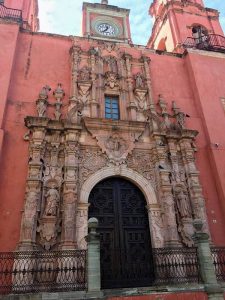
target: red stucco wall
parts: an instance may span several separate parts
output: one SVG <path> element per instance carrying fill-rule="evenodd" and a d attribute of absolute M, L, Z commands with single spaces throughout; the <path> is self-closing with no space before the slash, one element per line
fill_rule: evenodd
<path fill-rule="evenodd" d="M 194 292 L 192 293 L 176 293 L 170 294 L 162 293 L 150 295 L 140 296 L 119 297 L 114 297 L 106 299 L 108 300 L 207 300 L 208 298 L 207 294 L 205 293 L 198 292 Z"/>

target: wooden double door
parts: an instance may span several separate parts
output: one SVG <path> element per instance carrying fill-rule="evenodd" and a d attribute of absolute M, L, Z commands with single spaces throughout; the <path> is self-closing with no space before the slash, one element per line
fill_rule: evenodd
<path fill-rule="evenodd" d="M 89 217 L 96 217 L 99 221 L 100 244 L 102 288 L 110 288 L 133 287 L 150 286 L 154 278 L 154 273 L 148 217 L 145 198 L 141 191 L 134 185 L 130 182 L 122 178 L 116 177 L 112 177 L 104 180 L 97 184 L 93 189 L 90 195 L 89 200 L 90 205 L 89 210 Z"/>

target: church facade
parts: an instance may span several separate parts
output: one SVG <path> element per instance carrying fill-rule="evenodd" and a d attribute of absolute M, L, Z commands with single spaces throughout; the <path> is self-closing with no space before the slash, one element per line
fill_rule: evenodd
<path fill-rule="evenodd" d="M 225 38 L 219 22 L 219 12 L 205 7 L 202 0 L 178 1 L 154 0 L 150 8 L 150 14 L 155 17 L 155 23 L 147 46 L 133 45 L 129 22 L 129 10 L 113 6 L 106 1 L 94 4 L 83 3 L 83 37 L 70 37 L 38 32 L 38 0 L 5 0 L 2 4 L 0 23 L 0 66 L 1 70 L 0 109 L 0 155 L 1 160 L 0 179 L 0 248 L 1 252 L 14 251 L 53 251 L 87 249 L 88 219 L 92 217 L 98 218 L 101 237 L 101 259 L 102 271 L 105 277 L 104 287 L 134 287 L 133 282 L 119 277 L 111 282 L 110 274 L 116 275 L 116 260 L 132 262 L 136 258 L 147 270 L 151 270 L 152 249 L 194 248 L 194 220 L 201 220 L 203 227 L 202 231 L 209 234 L 211 246 L 225 247 L 225 134 Z M 146 281 L 142 278 L 136 286 L 148 286 L 152 276 L 149 271 Z M 212 44 L 215 35 L 220 41 Z"/>

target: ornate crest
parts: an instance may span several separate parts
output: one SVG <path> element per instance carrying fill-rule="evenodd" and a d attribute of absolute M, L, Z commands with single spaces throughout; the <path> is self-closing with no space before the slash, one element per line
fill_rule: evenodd
<path fill-rule="evenodd" d="M 95 119 L 85 118 L 85 124 L 88 130 L 97 141 L 97 143 L 100 147 L 103 153 L 106 153 L 109 159 L 109 161 L 117 165 L 119 165 L 125 162 L 128 154 L 132 152 L 135 146 L 135 142 L 137 141 L 144 130 L 143 124 L 134 124 L 134 127 L 130 127 L 130 123 L 125 121 L 120 121 L 119 125 L 115 127 L 113 121 L 106 120 L 102 120 L 102 123 Z"/>
<path fill-rule="evenodd" d="M 106 78 L 105 85 L 110 88 L 113 89 L 118 89 L 119 87 L 118 77 L 116 73 L 111 72 L 107 72 L 105 76 L 106 76 Z"/>

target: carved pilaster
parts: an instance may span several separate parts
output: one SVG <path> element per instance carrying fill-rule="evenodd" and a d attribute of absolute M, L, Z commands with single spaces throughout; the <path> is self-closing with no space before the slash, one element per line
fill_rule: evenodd
<path fill-rule="evenodd" d="M 166 148 L 164 145 L 160 136 L 155 136 L 156 145 L 155 149 L 157 158 L 156 166 L 158 166 L 159 177 L 160 185 L 159 189 L 160 191 L 161 204 L 162 208 L 164 224 L 165 232 L 165 246 L 177 246 L 180 244 L 176 220 L 175 209 L 175 205 L 173 195 L 172 187 L 170 179 L 170 172 L 167 165 L 167 155 Z"/>
<path fill-rule="evenodd" d="M 79 60 L 79 56 L 81 51 L 80 47 L 73 45 L 73 47 L 71 49 L 71 61 L 72 59 L 71 65 L 72 63 L 71 69 L 72 73 L 71 90 L 71 100 L 76 100 L 77 94 L 77 86 L 78 72 Z"/>
<path fill-rule="evenodd" d="M 62 211 L 63 215 L 62 226 L 62 234 L 61 245 L 61 249 L 65 250 L 74 249 L 76 248 L 76 232 L 75 228 L 76 224 L 76 215 L 77 199 L 77 195 L 74 191 L 70 190 L 67 191 L 63 193 L 63 207 Z"/>
<path fill-rule="evenodd" d="M 151 61 L 149 57 L 143 56 L 142 59 L 143 60 L 145 73 L 146 79 L 148 90 L 148 97 L 149 107 L 152 113 L 155 113 L 155 105 L 153 100 L 152 91 L 152 86 L 150 72 L 150 63 Z"/>
<path fill-rule="evenodd" d="M 78 203 L 77 209 L 76 222 L 76 233 L 77 245 L 78 249 L 85 249 L 87 248 L 87 244 L 85 238 L 87 236 L 88 232 L 87 224 L 88 218 L 88 208 L 90 204 L 88 203 Z"/>
<path fill-rule="evenodd" d="M 18 246 L 19 250 L 33 250 L 36 246 L 36 234 L 37 226 L 38 212 L 40 211 L 42 183 L 43 162 L 43 157 L 45 148 L 45 144 L 44 140 L 45 136 L 45 128 L 40 127 L 32 128 L 33 134 L 30 140 L 29 152 L 30 156 L 28 171 L 28 175 L 27 182 L 25 200 L 24 209 L 22 217 L 21 229 L 20 236 L 20 241 Z"/>
<path fill-rule="evenodd" d="M 133 80 L 132 76 L 131 63 L 132 59 L 131 55 L 127 54 L 124 54 L 125 64 L 126 62 L 127 80 L 128 89 L 129 99 L 129 104 L 130 116 L 131 120 L 136 121 L 137 117 L 137 109 L 136 105 L 134 101 L 133 88 Z"/>
<path fill-rule="evenodd" d="M 162 219 L 162 213 L 161 209 L 158 204 L 152 204 L 147 206 L 149 219 L 150 229 L 151 233 L 152 245 L 153 248 L 162 248 L 165 246 L 164 243 L 164 229 Z"/>
<path fill-rule="evenodd" d="M 98 117 L 98 102 L 96 100 L 96 91 L 97 93 L 96 86 L 96 57 L 97 53 L 95 49 L 91 49 L 90 52 L 91 70 L 92 89 L 91 104 L 90 102 L 91 108 L 91 116 L 94 117 Z"/>
<path fill-rule="evenodd" d="M 63 198 L 63 202 L 62 219 L 63 223 L 62 230 L 62 234 L 61 249 L 76 249 L 76 234 L 75 230 L 76 218 L 76 214 L 78 186 L 78 166 L 79 160 L 78 162 L 79 148 L 78 143 L 79 135 L 79 131 L 72 130 L 68 130 L 65 134 L 65 160 L 64 175 Z"/>
<path fill-rule="evenodd" d="M 196 219 L 201 219 L 203 222 L 203 226 L 205 231 L 209 232 L 208 228 L 207 217 L 205 207 L 205 203 L 204 198 L 202 193 L 202 189 L 199 178 L 199 173 L 196 168 L 195 161 L 194 151 L 193 146 L 193 140 L 190 138 L 183 138 L 180 142 L 180 146 L 182 155 L 182 159 L 183 159 L 187 176 L 187 182 L 189 190 L 192 207 L 195 220 Z"/>

